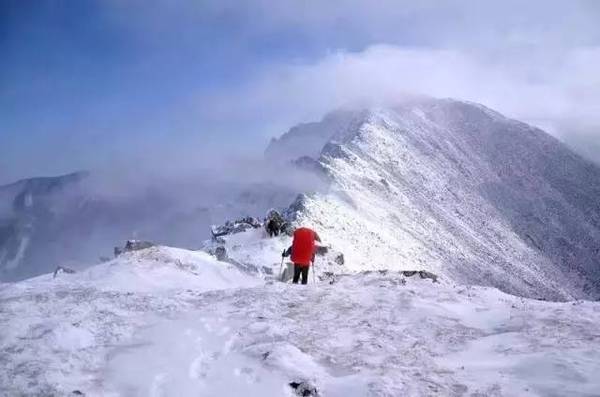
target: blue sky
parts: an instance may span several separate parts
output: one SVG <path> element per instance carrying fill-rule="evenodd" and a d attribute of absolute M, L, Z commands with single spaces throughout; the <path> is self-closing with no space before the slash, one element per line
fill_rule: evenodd
<path fill-rule="evenodd" d="M 597 140 L 600 88 L 596 70 L 600 70 L 600 7 L 593 2 L 512 1 L 494 2 L 433 2 L 336 0 L 328 2 L 294 1 L 92 1 L 28 1 L 6 0 L 0 6 L 0 183 L 35 175 L 52 175 L 79 169 L 111 167 L 157 167 L 176 164 L 175 168 L 207 164 L 227 153 L 251 155 L 260 153 L 270 138 L 282 133 L 294 123 L 316 119 L 331 109 L 355 101 L 388 101 L 410 92 L 478 100 L 512 115 L 541 125 L 567 141 L 572 131 Z"/>

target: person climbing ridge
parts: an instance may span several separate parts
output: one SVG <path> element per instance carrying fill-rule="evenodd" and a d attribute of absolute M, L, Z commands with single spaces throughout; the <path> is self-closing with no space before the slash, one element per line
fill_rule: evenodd
<path fill-rule="evenodd" d="M 267 231 L 269 235 L 269 237 L 273 237 L 279 235 L 279 225 L 278 225 L 276 220 L 274 219 L 269 219 L 267 222 Z"/>
<path fill-rule="evenodd" d="M 291 256 L 291 260 L 294 264 L 293 284 L 297 284 L 299 280 L 300 276 L 302 276 L 302 284 L 307 284 L 309 267 L 314 260 L 316 249 L 315 241 L 320 242 L 322 241 L 315 231 L 306 227 L 300 227 L 294 231 L 292 244 L 288 249 L 283 251 L 282 257 L 286 257 Z"/>
<path fill-rule="evenodd" d="M 265 226 L 267 233 L 271 238 L 280 234 L 282 226 L 285 222 L 282 216 L 277 210 L 271 209 L 267 214 L 265 221 Z"/>

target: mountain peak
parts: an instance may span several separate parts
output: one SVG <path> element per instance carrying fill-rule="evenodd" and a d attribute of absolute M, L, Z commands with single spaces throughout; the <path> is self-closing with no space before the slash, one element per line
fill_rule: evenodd
<path fill-rule="evenodd" d="M 600 271 L 596 265 L 600 260 L 600 209 L 596 198 L 600 193 L 600 169 L 575 154 L 557 140 L 537 128 L 508 118 L 482 105 L 448 99 L 426 99 L 388 107 L 363 109 L 348 117 L 343 129 L 332 131 L 328 122 L 312 124 L 311 129 L 329 137 L 316 157 L 329 178 L 329 192 L 311 196 L 305 204 L 302 218 L 323 228 L 322 235 L 350 257 L 348 261 L 353 270 L 423 268 L 463 283 L 491 285 L 513 294 L 550 299 L 600 296 Z M 301 145 L 301 131 L 295 130 L 296 145 Z"/>
<path fill-rule="evenodd" d="M 438 99 L 427 97 L 419 97 L 405 100 L 396 104 L 385 106 L 361 107 L 336 110 L 326 114 L 319 122 L 302 123 L 293 127 L 279 138 L 273 138 L 269 144 L 265 152 L 267 159 L 278 162 L 290 162 L 302 157 L 310 157 L 316 159 L 321 155 L 324 148 L 328 148 L 326 152 L 338 145 L 347 142 L 355 137 L 364 125 L 385 124 L 396 124 L 400 121 L 416 123 L 420 122 L 439 123 L 445 119 L 458 123 L 462 121 L 486 118 L 490 121 L 508 121 L 505 116 L 481 104 L 448 98 Z"/>

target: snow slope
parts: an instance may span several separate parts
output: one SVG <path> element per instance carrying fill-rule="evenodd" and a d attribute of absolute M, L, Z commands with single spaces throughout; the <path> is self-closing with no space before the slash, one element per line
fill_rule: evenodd
<path fill-rule="evenodd" d="M 600 298 L 600 168 L 576 155 L 558 141 L 538 129 L 507 118 L 480 105 L 450 100 L 425 99 L 406 103 L 393 107 L 358 111 L 346 130 L 334 133 L 316 158 L 331 182 L 328 194 L 308 194 L 298 215 L 298 223 L 313 226 L 325 241 L 346 255 L 349 268 L 354 271 L 373 269 L 426 269 L 456 282 L 492 286 L 513 294 L 546 299 Z M 329 124 L 324 122 L 321 128 L 328 130 Z"/>
<path fill-rule="evenodd" d="M 555 395 L 592 396 L 600 390 L 600 333 L 596 332 L 600 317 L 600 303 L 588 302 L 550 303 L 514 297 L 490 288 L 453 286 L 404 277 L 390 271 L 337 276 L 331 283 L 296 286 L 252 279 L 202 253 L 166 248 L 156 248 L 136 253 L 78 274 L 59 274 L 56 279 L 46 276 L 0 287 L 0 390 L 2 395 L 65 395 L 126 396 L 293 396 L 289 382 L 306 382 L 323 396 L 421 396 L 425 395 L 548 396 Z"/>
<path fill-rule="evenodd" d="M 231 265 L 217 261 L 206 253 L 163 247 L 154 248 L 125 254 L 114 260 L 74 274 L 58 273 L 56 279 L 50 274 L 11 284 L 0 284 L 0 395 L 62 395 L 79 387 L 88 390 L 97 380 L 107 355 L 117 342 L 131 336 L 136 327 L 147 324 L 147 316 L 165 316 L 182 310 L 185 303 L 176 298 L 183 291 L 200 292 L 235 287 L 249 287 L 262 284 L 261 280 L 244 274 Z"/>
<path fill-rule="evenodd" d="M 220 262 L 207 253 L 159 246 L 134 252 L 74 274 L 45 275 L 12 284 L 0 284 L 0 395 L 154 396 L 293 396 L 292 382 L 318 391 L 319 396 L 600 396 L 600 302 L 573 300 L 598 297 L 600 229 L 600 171 L 537 129 L 506 118 L 482 106 L 447 100 L 422 100 L 393 108 L 364 110 L 293 130 L 292 136 L 273 142 L 294 149 L 285 156 L 295 156 L 305 130 L 315 139 L 299 154 L 312 157 L 330 184 L 329 192 L 306 195 L 291 206 L 297 223 L 315 227 L 327 246 L 344 253 L 344 264 L 337 263 L 331 254 L 317 258 L 317 282 L 304 287 L 277 282 L 282 250 L 290 244 L 289 236 L 267 239 L 262 228 L 232 235 L 207 245 L 210 251 L 216 243 L 225 247 L 227 256 Z M 423 270 L 439 274 L 440 282 L 405 277 L 395 270 Z M 572 301 L 546 302 L 506 294 L 518 295 Z"/>

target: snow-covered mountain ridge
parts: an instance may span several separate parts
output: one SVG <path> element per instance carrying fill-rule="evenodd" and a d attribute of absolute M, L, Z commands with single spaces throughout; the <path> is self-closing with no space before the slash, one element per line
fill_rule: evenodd
<path fill-rule="evenodd" d="M 345 121 L 346 129 L 333 131 L 329 119 L 323 122 L 321 133 L 326 142 L 316 159 L 332 184 L 328 193 L 308 195 L 298 216 L 299 222 L 315 226 L 325 240 L 345 253 L 350 270 L 423 268 L 462 283 L 494 286 L 513 294 L 547 299 L 600 298 L 600 172 L 600 168 L 578 156 L 561 143 L 537 128 L 507 118 L 481 105 L 451 100 L 424 99 L 403 104 L 396 107 L 356 111 L 351 121 Z M 286 148 L 275 141 L 269 150 L 285 153 Z M 314 136 L 319 127 L 312 124 L 309 133 Z M 300 140 L 301 131 L 294 129 L 294 140 Z"/>
<path fill-rule="evenodd" d="M 392 271 L 339 275 L 329 282 L 296 286 L 253 278 L 203 253 L 163 247 L 155 247 L 123 255 L 111 262 L 94 266 L 80 273 L 48 275 L 16 283 L 0 285 L 0 391 L 2 395 L 169 396 L 295 396 L 291 383 L 299 383 L 323 396 L 415 396 L 432 395 L 547 396 L 552 395 L 593 396 L 599 388 L 600 336 L 596 331 L 600 318 L 599 302 L 548 303 L 515 297 L 491 288 L 460 286 L 404 277 Z M 287 237 L 279 238 L 285 246 Z"/>
<path fill-rule="evenodd" d="M 290 221 L 315 227 L 330 250 L 318 258 L 308 286 L 296 286 L 276 281 L 285 263 L 280 252 L 291 243 L 287 234 L 268 239 L 264 229 L 252 227 L 241 233 L 214 236 L 203 252 L 158 246 L 122 254 L 112 260 L 72 274 L 59 272 L 0 286 L 0 395 L 79 396 L 399 396 L 597 396 L 600 385 L 597 375 L 600 371 L 600 303 L 575 298 L 598 298 L 599 170 L 536 128 L 507 118 L 480 105 L 448 100 L 424 100 L 387 108 L 337 113 L 322 123 L 312 123 L 293 129 L 293 136 L 272 142 L 271 159 L 307 165 L 330 183 L 328 192 L 301 195 L 286 211 Z M 437 283 L 398 271 L 423 269 L 439 275 Z M 307 147 L 301 145 L 307 128 L 312 140 Z M 571 301 L 546 302 L 526 297 Z"/>
<path fill-rule="evenodd" d="M 38 234 L 51 234 L 56 236 L 56 230 L 64 225 L 51 224 L 57 212 L 56 206 L 49 202 L 48 197 L 58 193 L 77 183 L 85 177 L 85 173 L 75 173 L 55 178 L 35 178 L 24 180 L 5 186 L 0 186 L 0 280 L 6 279 L 5 275 L 11 275 L 18 272 L 27 273 L 29 269 L 22 264 L 28 261 L 32 255 L 32 246 L 44 246 Z M 51 257 L 53 253 L 46 249 L 46 258 Z M 38 258 L 32 258 L 34 262 Z M 37 234 L 39 228 L 41 233 Z"/>

